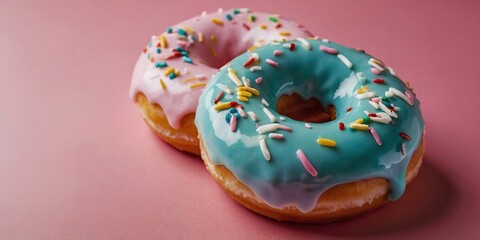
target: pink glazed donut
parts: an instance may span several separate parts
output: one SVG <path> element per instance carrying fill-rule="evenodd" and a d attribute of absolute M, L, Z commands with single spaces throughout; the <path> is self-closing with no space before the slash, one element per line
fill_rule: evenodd
<path fill-rule="evenodd" d="M 153 37 L 139 58 L 135 67 L 131 83 L 130 96 L 138 106 L 143 117 L 148 126 L 163 140 L 181 150 L 195 154 L 200 155 L 200 151 L 197 130 L 194 124 L 195 113 L 199 97 L 211 76 L 217 73 L 218 69 L 235 57 L 248 50 L 252 50 L 267 43 L 275 41 L 280 42 L 292 39 L 313 37 L 311 33 L 295 22 L 283 18 L 278 15 L 254 12 L 243 8 L 226 11 L 220 9 L 212 14 L 203 13 L 199 16 L 187 20 L 168 28 L 166 32 Z M 260 70 L 252 65 L 250 71 Z M 226 88 L 227 94 L 233 90 Z M 223 98 L 234 97 L 230 95 Z"/>

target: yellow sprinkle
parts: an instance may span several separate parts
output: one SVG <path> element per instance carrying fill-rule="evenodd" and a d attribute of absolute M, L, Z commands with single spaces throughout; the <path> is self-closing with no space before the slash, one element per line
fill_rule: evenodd
<path fill-rule="evenodd" d="M 196 80 L 196 77 L 192 77 L 190 78 L 186 79 L 182 82 L 188 82 Z"/>
<path fill-rule="evenodd" d="M 167 76 L 174 72 L 175 70 L 175 69 L 171 67 L 165 70 L 167 71 L 164 72 L 164 76 Z"/>
<path fill-rule="evenodd" d="M 247 91 L 254 94 L 254 95 L 258 96 L 260 93 L 257 89 L 250 87 L 244 86 L 240 86 L 242 87 L 238 87 L 237 90 L 242 91 Z"/>
<path fill-rule="evenodd" d="M 350 124 L 350 128 L 357 130 L 361 130 L 365 131 L 369 130 L 369 129 L 368 125 L 364 124 L 352 123 Z"/>
<path fill-rule="evenodd" d="M 167 48 L 168 46 L 168 44 L 165 36 L 163 34 L 160 39 L 160 43 L 162 48 Z"/>
<path fill-rule="evenodd" d="M 267 25 L 263 24 L 260 25 L 261 29 L 266 30 L 267 29 Z"/>
<path fill-rule="evenodd" d="M 212 18 L 211 21 L 215 24 L 219 25 L 223 25 L 223 21 L 217 18 Z"/>
<path fill-rule="evenodd" d="M 181 73 L 180 72 L 177 68 L 174 72 L 176 76 L 180 76 Z"/>
<path fill-rule="evenodd" d="M 214 50 L 210 48 L 209 49 L 210 53 L 214 56 L 216 56 L 217 55 L 215 51 L 216 50 Z"/>
<path fill-rule="evenodd" d="M 254 51 L 257 47 L 258 46 L 254 45 L 252 46 L 246 51 L 250 52 Z"/>
<path fill-rule="evenodd" d="M 241 96 L 237 96 L 237 99 L 241 101 L 248 102 L 249 99 L 247 97 Z"/>
<path fill-rule="evenodd" d="M 323 146 L 330 147 L 336 147 L 336 142 L 330 139 L 324 138 L 318 138 L 317 141 L 318 144 Z"/>
<path fill-rule="evenodd" d="M 198 37 L 199 39 L 198 38 L 199 42 L 203 42 L 203 33 L 200 32 L 198 35 Z"/>
<path fill-rule="evenodd" d="M 165 83 L 161 80 L 163 79 L 158 80 L 160 81 L 160 84 L 163 90 L 167 89 L 166 88 L 166 86 Z"/>
<path fill-rule="evenodd" d="M 383 62 L 375 58 L 372 58 L 372 61 L 377 64 L 379 65 L 383 65 Z"/>
<path fill-rule="evenodd" d="M 355 121 L 353 122 L 360 124 L 364 123 L 363 122 L 363 118 L 360 118 Z"/>
<path fill-rule="evenodd" d="M 230 103 L 231 102 L 218 102 L 215 106 L 214 104 L 214 109 L 218 111 L 219 111 L 231 108 Z"/>
<path fill-rule="evenodd" d="M 194 84 L 190 84 L 190 88 L 192 89 L 206 86 L 206 83 L 198 83 Z"/>
<path fill-rule="evenodd" d="M 289 36 L 292 34 L 290 32 L 286 31 L 282 31 L 278 33 L 282 36 Z"/>
<path fill-rule="evenodd" d="M 251 97 L 252 95 L 253 94 L 247 91 L 237 91 L 237 95 L 247 97 Z"/>
<path fill-rule="evenodd" d="M 409 87 L 410 89 L 410 83 L 411 82 L 407 81 L 405 83 L 408 89 Z"/>
<path fill-rule="evenodd" d="M 362 86 L 361 88 L 357 90 L 358 95 L 359 94 L 364 93 L 368 91 L 368 87 L 366 86 Z"/>
<path fill-rule="evenodd" d="M 215 35 L 212 34 L 210 37 L 210 40 L 214 43 L 216 44 L 217 43 L 217 39 L 216 39 Z"/>
<path fill-rule="evenodd" d="M 190 35 L 194 33 L 196 32 L 191 28 L 187 26 L 183 26 L 183 29 Z"/>

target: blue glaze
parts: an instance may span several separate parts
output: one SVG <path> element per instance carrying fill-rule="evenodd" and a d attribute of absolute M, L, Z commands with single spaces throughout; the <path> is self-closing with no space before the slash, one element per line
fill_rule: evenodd
<path fill-rule="evenodd" d="M 421 141 L 424 129 L 424 123 L 417 98 L 412 107 L 396 95 L 390 98 L 387 107 L 392 103 L 402 110 L 396 112 L 399 118 L 392 118 L 395 123 L 384 124 L 370 121 L 369 126 L 375 128 L 383 142 L 382 146 L 377 145 L 369 131 L 341 131 L 338 126 L 342 121 L 348 129 L 350 123 L 366 116 L 364 112 L 383 112 L 370 105 L 368 99 L 356 99 L 356 90 L 362 87 L 362 80 L 357 78 L 357 73 L 362 72 L 367 80 L 364 84 L 379 96 L 385 97 L 385 93 L 391 86 L 403 92 L 408 88 L 401 80 L 384 70 L 379 76 L 372 73 L 368 61 L 372 56 L 335 43 L 316 40 L 308 40 L 313 49 L 307 50 L 299 41 L 294 41 L 297 46 L 293 52 L 279 45 L 268 45 L 254 50 L 260 57 L 261 71 L 250 72 L 249 68 L 244 68 L 243 64 L 249 59 L 249 54 L 245 53 L 232 60 L 230 67 L 236 71 L 239 78 L 244 76 L 251 80 L 252 87 L 260 91 L 260 96 L 251 96 L 248 102 L 238 101 L 235 95 L 224 94 L 222 102 L 235 101 L 242 104 L 246 112 L 251 111 L 257 115 L 260 125 L 272 123 L 263 110 L 262 97 L 270 104 L 268 108 L 278 119 L 281 115 L 276 112 L 276 103 L 279 96 L 297 93 L 305 99 L 316 97 L 325 105 L 334 104 L 337 109 L 337 119 L 324 123 L 310 123 L 312 129 L 305 128 L 305 123 L 284 116 L 285 120 L 278 123 L 291 127 L 291 132 L 278 129 L 274 132 L 285 135 L 285 140 L 270 139 L 266 132 L 266 143 L 271 155 L 271 161 L 265 160 L 260 149 L 256 123 L 249 118 L 240 118 L 236 133 L 230 130 L 226 117 L 228 110 L 215 111 L 213 102 L 218 92 L 228 87 L 234 91 L 237 87 L 228 77 L 227 66 L 220 70 L 208 84 L 200 98 L 196 114 L 195 122 L 211 161 L 226 166 L 239 180 L 245 184 L 259 197 L 272 207 L 280 208 L 289 205 L 293 205 L 303 212 L 311 211 L 320 195 L 329 188 L 339 184 L 382 176 L 390 181 L 389 200 L 397 200 L 405 190 L 405 172 L 411 157 Z M 315 177 L 309 174 L 296 156 L 296 150 L 301 148 L 319 174 Z M 347 57 L 354 66 L 350 69 L 336 56 L 319 50 L 320 44 L 337 49 L 339 53 Z M 316 142 L 317 138 L 327 138 L 336 141 L 336 148 L 322 147 Z M 268 58 L 280 63 L 277 69 L 264 61 Z M 406 133 L 411 137 L 411 141 L 406 141 L 399 136 L 400 131 Z M 377 78 L 385 79 L 385 84 L 375 84 L 371 81 Z M 285 53 L 281 56 L 274 56 L 274 50 L 281 50 Z M 252 80 L 263 76 L 263 81 L 258 85 Z M 405 143 L 406 155 L 401 154 L 401 143 Z M 354 108 L 349 112 L 345 112 L 349 107 Z"/>

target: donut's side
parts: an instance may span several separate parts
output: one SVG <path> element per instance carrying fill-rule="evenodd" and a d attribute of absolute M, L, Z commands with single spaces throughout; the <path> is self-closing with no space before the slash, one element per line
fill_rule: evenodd
<path fill-rule="evenodd" d="M 199 141 L 197 137 L 197 130 L 194 124 L 195 113 L 191 113 L 184 116 L 180 121 L 180 127 L 177 129 L 173 128 L 169 123 L 163 109 L 158 104 L 154 104 L 149 101 L 143 93 L 138 93 L 135 97 L 135 102 L 138 106 L 144 120 L 151 129 L 164 141 L 170 144 L 179 150 L 188 152 L 200 156 Z"/>
<path fill-rule="evenodd" d="M 222 165 L 215 165 L 210 159 L 203 145 L 201 137 L 199 135 L 201 154 L 207 169 L 215 180 L 225 192 L 237 202 L 251 210 L 263 215 L 280 221 L 322 223 L 336 221 L 352 217 L 369 212 L 379 207 L 388 202 L 389 183 L 386 179 L 380 178 L 365 179 L 360 181 L 337 185 L 329 189 L 320 196 L 315 207 L 312 211 L 306 213 L 302 212 L 293 206 L 286 207 L 279 209 L 269 206 L 244 184 L 237 179 L 232 172 Z M 422 137 L 422 140 L 412 156 L 409 163 L 405 176 L 407 185 L 412 181 L 419 171 L 422 161 L 424 150 L 424 141 Z"/>

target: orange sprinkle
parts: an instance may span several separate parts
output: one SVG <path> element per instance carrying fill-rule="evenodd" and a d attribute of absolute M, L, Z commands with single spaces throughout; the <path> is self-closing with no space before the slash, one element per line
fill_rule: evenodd
<path fill-rule="evenodd" d="M 215 51 L 216 50 L 214 50 L 210 48 L 209 49 L 210 53 L 214 56 L 216 56 L 217 55 Z"/>
<path fill-rule="evenodd" d="M 211 21 L 215 24 L 219 25 L 223 25 L 223 21 L 217 18 L 212 18 Z"/>
<path fill-rule="evenodd" d="M 212 34 L 210 37 L 210 40 L 214 43 L 216 44 L 217 43 L 217 39 L 216 39 L 215 35 Z"/>
<path fill-rule="evenodd" d="M 266 30 L 267 29 L 267 25 L 263 24 L 260 25 L 261 29 Z"/>
<path fill-rule="evenodd" d="M 292 34 L 290 32 L 286 31 L 282 31 L 278 33 L 282 36 L 289 36 Z"/>

